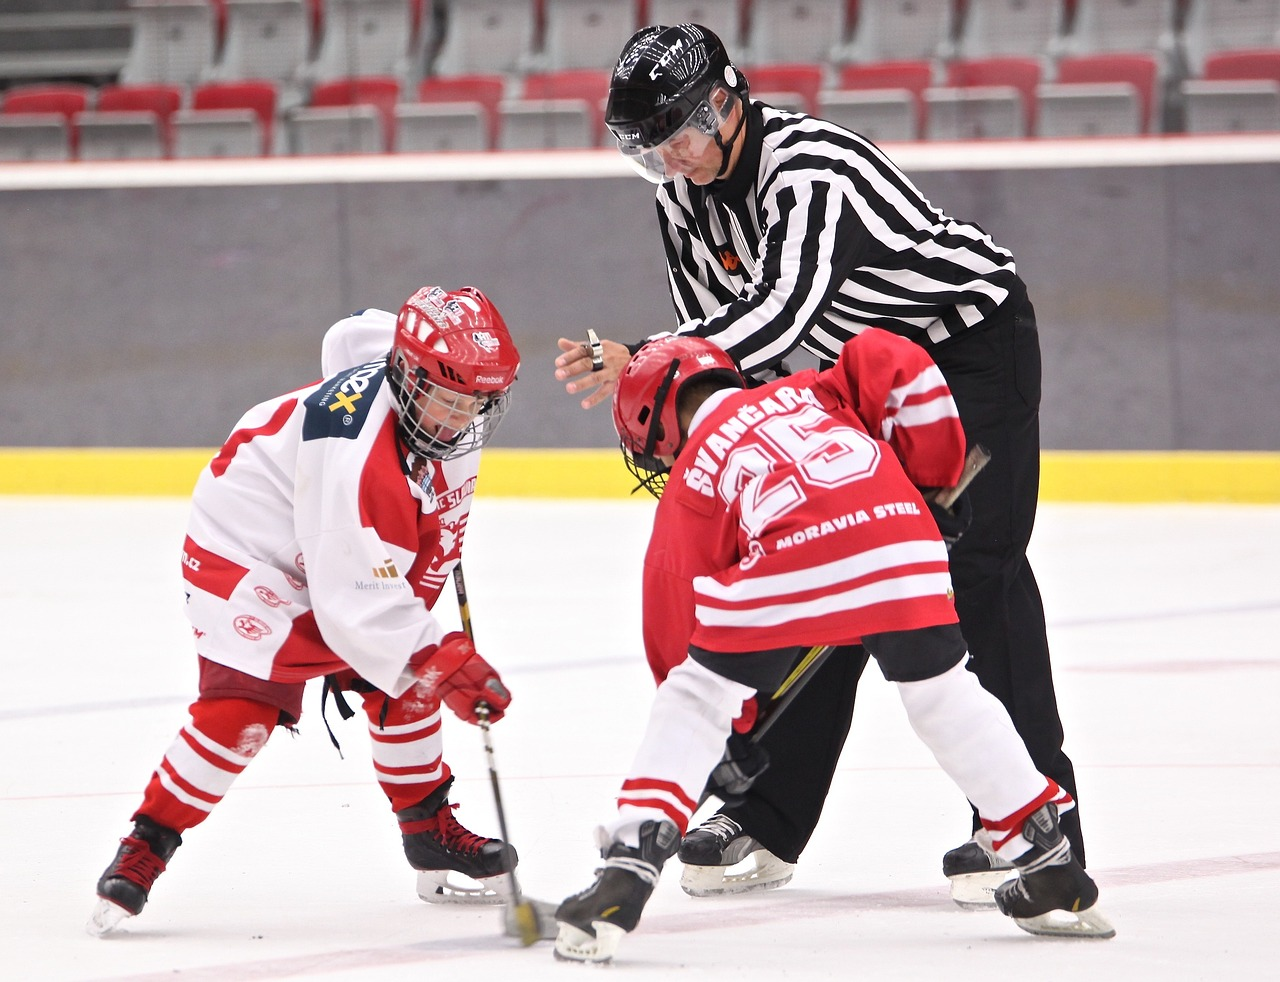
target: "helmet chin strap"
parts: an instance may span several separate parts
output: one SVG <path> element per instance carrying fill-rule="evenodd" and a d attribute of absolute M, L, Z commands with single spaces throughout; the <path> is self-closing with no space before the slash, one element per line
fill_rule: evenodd
<path fill-rule="evenodd" d="M 742 109 L 738 123 L 728 139 L 727 143 L 722 140 L 718 129 L 714 135 L 714 139 L 721 152 L 722 158 L 722 165 L 715 179 L 720 180 L 727 176 L 730 166 L 730 159 L 734 145 L 745 123 L 746 115 L 745 106 Z"/>

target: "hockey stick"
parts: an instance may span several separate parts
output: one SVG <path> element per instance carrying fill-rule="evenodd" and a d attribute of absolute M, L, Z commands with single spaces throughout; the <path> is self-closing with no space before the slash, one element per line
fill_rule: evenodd
<path fill-rule="evenodd" d="M 812 677 L 816 674 L 817 670 L 836 647 L 828 645 L 811 647 L 795 666 L 759 711 L 753 728 L 747 736 L 747 743 L 753 746 L 759 744 L 764 736 Z M 695 811 L 705 803 L 713 793 L 704 789 Z"/>
<path fill-rule="evenodd" d="M 511 893 L 510 907 L 516 935 L 524 946 L 532 945 L 543 937 L 538 914 L 533 902 L 522 896 L 513 866 L 508 872 Z M 476 708 L 480 728 L 482 732 L 483 742 L 500 833 L 502 840 L 510 846 L 503 803 L 490 730 L 490 707 L 481 701 Z M 463 630 L 474 646 L 474 636 L 463 570 L 460 560 L 452 571 Z"/>
<path fill-rule="evenodd" d="M 751 743 L 759 743 L 765 734 L 835 648 L 829 645 L 812 647 L 784 680 L 761 711 L 755 725 L 748 738 Z M 934 501 L 945 508 L 950 508 L 991 458 L 991 453 L 979 443 L 973 447 L 966 456 L 962 474 L 956 485 L 938 490 L 934 496 Z"/>
<path fill-rule="evenodd" d="M 991 459 L 991 453 L 980 444 L 976 444 L 967 454 L 961 476 L 957 484 L 950 488 L 943 488 L 938 490 L 933 497 L 934 502 L 943 507 L 949 509 L 972 481 Z"/>
<path fill-rule="evenodd" d="M 811 647 L 775 691 L 766 705 L 761 709 L 754 727 L 748 737 L 749 743 L 758 744 L 782 713 L 796 697 L 805 684 L 814 676 L 821 665 L 836 647 L 828 645 Z"/>
<path fill-rule="evenodd" d="M 808 650 L 759 711 L 754 726 L 746 738 L 749 744 L 758 745 L 769 730 L 833 651 L 835 646 L 818 645 Z M 975 445 L 966 456 L 961 476 L 953 487 L 937 489 L 932 499 L 944 508 L 950 508 L 991 458 L 990 452 L 982 445 Z M 697 807 L 701 807 L 710 795 L 705 790 Z"/>

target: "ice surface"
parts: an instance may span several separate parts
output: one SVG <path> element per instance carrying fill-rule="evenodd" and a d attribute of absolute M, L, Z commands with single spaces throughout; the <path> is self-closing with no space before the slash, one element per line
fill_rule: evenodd
<path fill-rule="evenodd" d="M 628 979 L 1010 979 L 1169 980 L 1273 977 L 1273 922 L 1280 903 L 1280 732 L 1273 721 L 1280 689 L 1280 507 L 1045 505 L 1032 551 L 1049 615 L 1067 747 L 1077 766 L 1091 867 L 1119 937 L 1110 942 L 1034 939 L 994 912 L 962 912 L 948 901 L 940 856 L 968 836 L 967 807 L 910 732 L 892 688 L 872 669 L 865 676 L 849 743 L 822 822 L 790 885 L 756 896 L 694 900 L 681 893 L 673 866 L 611 970 Z M 4 762 L 0 775 L 0 943 L 6 980 L 566 979 L 594 969 L 554 962 L 547 942 L 526 949 L 501 933 L 497 909 L 453 909 L 419 902 L 386 802 L 373 780 L 364 727 L 329 712 L 346 757 L 334 753 L 319 717 L 319 690 L 309 692 L 299 735 L 278 731 L 206 824 L 190 831 L 144 913 L 108 940 L 85 934 L 96 878 L 111 858 L 151 770 L 184 720 L 196 677 L 177 564 L 187 507 L 183 501 L 0 498 L 0 739 Z M 605 815 L 640 734 L 652 689 L 638 641 L 639 569 L 652 503 L 527 502 L 479 499 L 468 531 L 467 578 L 479 649 L 502 670 L 516 701 L 493 735 L 511 835 L 521 854 L 521 887 L 534 898 L 555 900 L 590 883 L 595 860 L 591 829 Z M 459 820 L 480 833 L 498 832 L 479 731 L 448 717 L 445 752 L 455 771 Z"/>

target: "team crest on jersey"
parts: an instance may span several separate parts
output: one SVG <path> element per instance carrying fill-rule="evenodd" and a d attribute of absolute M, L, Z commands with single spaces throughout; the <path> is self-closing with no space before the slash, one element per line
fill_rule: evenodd
<path fill-rule="evenodd" d="M 259 585 L 254 587 L 254 592 L 259 599 L 265 604 L 270 607 L 277 608 L 283 605 L 292 605 L 292 601 L 283 598 L 266 586 Z"/>
<path fill-rule="evenodd" d="M 305 412 L 302 436 L 304 441 L 334 437 L 352 439 L 359 435 L 377 390 L 385 378 L 386 361 L 380 360 L 345 370 L 326 380 L 304 400 Z"/>
<path fill-rule="evenodd" d="M 250 641 L 259 641 L 264 637 L 272 633 L 271 628 L 260 619 L 251 615 L 240 615 L 233 619 L 233 627 L 239 635 Z"/>

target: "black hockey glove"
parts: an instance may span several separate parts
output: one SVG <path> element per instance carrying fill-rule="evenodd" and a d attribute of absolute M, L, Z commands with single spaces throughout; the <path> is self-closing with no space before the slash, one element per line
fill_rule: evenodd
<path fill-rule="evenodd" d="M 769 767 L 769 759 L 766 751 L 756 743 L 752 743 L 745 735 L 734 733 L 728 738 L 724 755 L 720 763 L 716 765 L 708 779 L 704 794 L 717 796 L 726 806 L 732 807 L 741 805 L 745 799 L 745 795 L 755 781 Z"/>
<path fill-rule="evenodd" d="M 972 505 L 967 491 L 962 492 L 950 508 L 945 508 L 933 500 L 933 494 L 926 494 L 925 500 L 938 526 L 940 533 L 949 552 L 971 523 L 973 515 Z"/>

